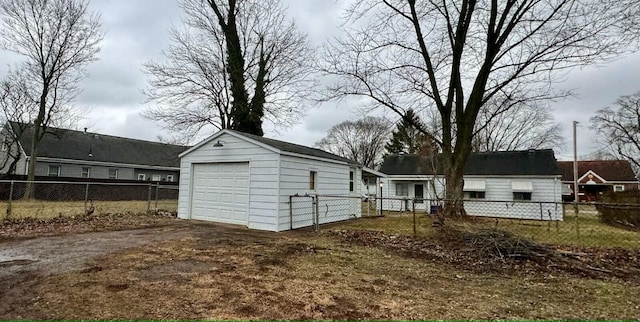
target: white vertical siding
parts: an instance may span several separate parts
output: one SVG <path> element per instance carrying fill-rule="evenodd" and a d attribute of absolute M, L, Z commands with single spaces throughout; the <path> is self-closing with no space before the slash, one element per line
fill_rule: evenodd
<path fill-rule="evenodd" d="M 249 162 L 250 170 L 248 228 L 274 231 L 278 231 L 278 176 L 279 154 L 228 134 L 223 134 L 216 139 L 201 146 L 185 156 L 181 160 L 178 218 L 190 218 L 190 207 L 191 173 L 192 165 L 198 163 L 237 162 Z M 223 147 L 214 147 L 214 142 L 222 141 Z"/>
<path fill-rule="evenodd" d="M 279 230 L 286 230 L 292 227 L 312 226 L 314 209 L 310 198 L 294 198 L 293 211 L 293 223 L 290 219 L 289 196 L 296 195 L 302 196 L 307 195 L 320 195 L 318 207 L 320 223 L 333 222 L 361 216 L 361 202 L 359 198 L 361 191 L 361 169 L 349 165 L 285 155 L 280 155 L 280 188 L 279 207 L 280 211 Z M 309 185 L 310 171 L 317 171 L 316 189 L 311 191 Z M 349 173 L 350 169 L 354 170 L 354 192 L 349 192 Z M 330 198 L 326 195 L 342 196 L 342 198 Z M 344 196 L 353 196 L 353 199 L 344 198 Z"/>

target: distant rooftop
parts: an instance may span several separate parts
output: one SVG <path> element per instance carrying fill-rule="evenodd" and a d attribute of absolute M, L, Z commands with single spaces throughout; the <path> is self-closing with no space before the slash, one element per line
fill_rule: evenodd
<path fill-rule="evenodd" d="M 630 164 L 627 160 L 593 160 L 589 161 L 578 161 L 578 179 L 589 171 L 592 171 L 607 181 L 636 181 L 638 180 Z M 573 161 L 560 161 L 558 164 L 561 171 L 563 181 L 573 181 Z"/>
<path fill-rule="evenodd" d="M 175 145 L 101 134 L 96 133 L 49 127 L 38 145 L 38 157 L 42 157 L 77 160 L 154 166 L 171 167 L 179 167 L 179 154 L 186 150 L 188 146 Z M 33 127 L 14 122 L 9 122 L 13 130 L 19 137 L 20 143 L 27 156 L 31 156 L 31 144 L 34 134 Z"/>
<path fill-rule="evenodd" d="M 471 153 L 465 166 L 464 175 L 558 175 L 560 174 L 553 150 L 549 149 L 539 150 L 507 151 L 493 152 Z M 390 175 L 424 175 L 443 174 L 442 161 L 442 155 L 432 156 L 428 157 L 408 154 L 409 155 L 392 155 L 387 157 L 380 168 L 380 172 Z"/>

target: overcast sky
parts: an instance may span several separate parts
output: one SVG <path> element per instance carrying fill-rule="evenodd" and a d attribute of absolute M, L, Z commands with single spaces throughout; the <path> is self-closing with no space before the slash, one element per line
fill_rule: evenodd
<path fill-rule="evenodd" d="M 140 90 L 147 85 L 141 65 L 151 59 L 161 59 L 160 53 L 168 44 L 167 31 L 172 24 L 180 24 L 181 12 L 176 0 L 93 0 L 90 8 L 101 13 L 105 35 L 98 61 L 88 67 L 89 76 L 81 84 L 83 91 L 76 101 L 77 106 L 87 111 L 86 119 L 79 124 L 79 128 L 87 127 L 94 132 L 155 141 L 158 135 L 169 137 L 157 124 L 141 117 L 139 112 L 146 107 Z M 573 71 L 564 83 L 556 85 L 564 89 L 574 89 L 578 97 L 553 104 L 556 120 L 563 125 L 568 143 L 564 150 L 557 150 L 556 157 L 566 159 L 572 158 L 571 141 L 571 124 L 573 120 L 580 122 L 578 143 L 579 155 L 586 155 L 598 149 L 593 132 L 589 130 L 589 120 L 596 110 L 611 104 L 620 96 L 640 91 L 640 54 L 636 53 L 605 66 L 596 67 Z M 360 117 L 357 107 L 342 103 L 322 105 L 311 109 L 298 125 L 275 133 L 272 128 L 265 127 L 265 136 L 310 146 L 323 137 L 331 126 L 348 119 Z M 285 0 L 290 15 L 295 19 L 300 29 L 308 34 L 313 45 L 319 47 L 325 39 L 335 34 L 340 18 L 342 1 L 322 0 Z M 12 54 L 0 51 L 0 77 L 5 76 L 7 64 L 17 61 Z"/>

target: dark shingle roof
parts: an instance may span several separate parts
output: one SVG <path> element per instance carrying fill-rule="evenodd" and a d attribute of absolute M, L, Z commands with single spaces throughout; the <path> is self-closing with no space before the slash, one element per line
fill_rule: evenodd
<path fill-rule="evenodd" d="M 246 137 L 277 149 L 284 152 L 294 153 L 298 154 L 307 155 L 327 159 L 344 162 L 351 164 L 356 165 L 357 163 L 351 160 L 325 151 L 318 149 L 277 140 L 263 137 L 233 130 L 229 130 L 229 131 Z"/>
<path fill-rule="evenodd" d="M 507 151 L 475 153 L 471 153 L 465 166 L 464 175 L 557 175 L 559 172 L 553 150 L 547 149 L 545 150 Z M 424 175 L 443 174 L 441 159 L 442 155 L 431 157 L 424 157 L 416 155 L 391 155 L 385 159 L 381 167 L 380 172 L 390 175 Z"/>
<path fill-rule="evenodd" d="M 179 167 L 179 154 L 189 147 L 133 139 L 87 132 L 55 128 L 49 128 L 38 145 L 38 157 L 44 157 L 77 160 L 118 163 L 137 165 L 172 167 Z M 20 138 L 21 145 L 27 155 L 31 155 L 31 144 L 33 136 L 33 129 L 29 125 L 20 135 L 20 123 L 10 122 L 13 129 Z M 93 156 L 88 156 L 90 151 Z"/>
<path fill-rule="evenodd" d="M 590 170 L 594 172 L 599 176 L 608 181 L 637 181 L 636 176 L 629 162 L 625 160 L 595 160 L 591 161 L 578 161 L 578 178 L 580 178 Z M 559 161 L 558 165 L 561 171 L 563 181 L 573 181 L 573 161 Z"/>

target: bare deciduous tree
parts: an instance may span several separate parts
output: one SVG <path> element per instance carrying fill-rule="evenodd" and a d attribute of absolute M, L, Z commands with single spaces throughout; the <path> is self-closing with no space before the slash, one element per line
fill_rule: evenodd
<path fill-rule="evenodd" d="M 549 106 L 538 104 L 534 102 L 519 102 L 520 106 L 503 109 L 502 104 L 489 104 L 484 106 L 479 113 L 476 125 L 476 129 L 472 143 L 472 150 L 476 152 L 495 151 L 508 151 L 545 148 L 558 149 L 565 143 L 562 134 L 562 128 L 559 123 L 555 122 Z"/>
<path fill-rule="evenodd" d="M 34 181 L 38 144 L 50 123 L 79 92 L 78 83 L 85 75 L 84 71 L 87 64 L 95 60 L 100 49 L 99 44 L 102 39 L 100 20 L 100 16 L 87 10 L 88 2 L 83 0 L 0 0 L 0 13 L 3 19 L 3 28 L 0 32 L 0 48 L 14 52 L 23 56 L 25 60 L 18 68 L 18 73 L 22 74 L 25 81 L 25 92 L 37 106 L 37 113 L 32 121 L 34 136 L 32 142 L 28 170 L 28 181 Z M 25 196 L 30 199 L 33 195 L 32 186 L 28 184 Z"/>
<path fill-rule="evenodd" d="M 377 168 L 381 163 L 385 145 L 389 138 L 391 130 L 391 123 L 383 118 L 370 116 L 354 121 L 346 121 L 332 127 L 324 138 L 317 142 L 315 146 L 321 149 L 352 160 L 372 169 Z"/>
<path fill-rule="evenodd" d="M 30 122 L 37 113 L 37 107 L 27 93 L 28 87 L 25 80 L 20 78 L 22 75 L 10 71 L 6 78 L 0 82 L 0 123 L 4 126 L 0 131 L 2 139 L 0 153 L 0 173 L 4 175 L 14 174 L 18 163 L 20 162 L 22 155 L 21 151 L 17 147 L 17 143 Z M 13 128 L 9 121 L 15 121 L 20 128 L 18 129 Z"/>
<path fill-rule="evenodd" d="M 592 126 L 602 137 L 610 153 L 619 158 L 628 160 L 633 166 L 637 174 L 640 173 L 640 92 L 620 97 L 616 102 L 614 106 L 607 107 L 597 111 L 595 116 L 591 118 Z"/>
<path fill-rule="evenodd" d="M 327 100 L 355 95 L 366 97 L 373 107 L 384 107 L 402 116 L 408 107 L 420 112 L 426 108 L 436 110 L 441 124 L 440 144 L 443 155 L 443 166 L 446 179 L 446 195 L 445 212 L 436 219 L 442 224 L 446 216 L 463 214 L 463 170 L 473 146 L 472 141 L 479 113 L 487 102 L 497 97 L 508 97 L 515 92 L 527 92 L 522 89 L 538 89 L 535 100 L 551 97 L 559 94 L 546 89 L 558 76 L 574 67 L 605 62 L 638 49 L 640 4 L 638 0 L 571 1 L 567 0 L 483 1 L 465 0 L 451 1 L 381 0 L 369 0 L 355 3 L 349 10 L 347 25 L 350 29 L 346 37 L 332 42 L 325 50 L 326 60 L 322 67 L 322 71 L 341 79 L 331 87 Z"/>
<path fill-rule="evenodd" d="M 295 24 L 287 19 L 280 2 L 267 2 L 255 0 L 184 0 L 182 6 L 186 14 L 183 29 L 173 27 L 169 33 L 173 43 L 163 53 L 166 58 L 164 62 L 149 62 L 144 65 L 149 78 L 149 87 L 145 92 L 149 100 L 157 102 L 157 106 L 147 109 L 144 115 L 165 125 L 170 131 L 186 133 L 193 138 L 206 127 L 217 129 L 230 128 L 261 135 L 263 118 L 278 127 L 285 127 L 297 121 L 304 112 L 302 103 L 316 83 L 310 76 L 312 71 L 311 64 L 314 56 L 305 35 L 297 30 Z"/>

